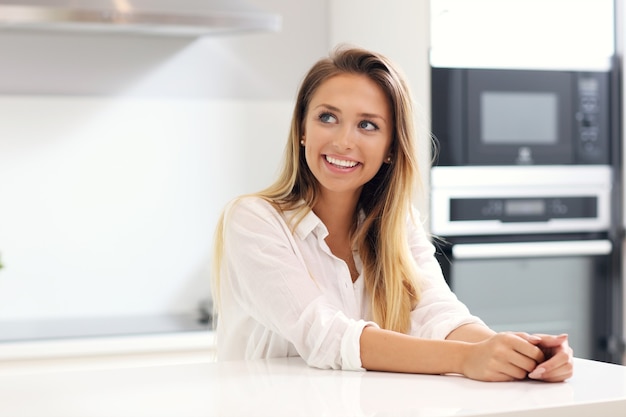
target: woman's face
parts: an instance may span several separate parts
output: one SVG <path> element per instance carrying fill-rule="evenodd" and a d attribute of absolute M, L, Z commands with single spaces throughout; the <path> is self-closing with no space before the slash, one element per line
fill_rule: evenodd
<path fill-rule="evenodd" d="M 381 88 L 365 75 L 355 74 L 341 74 L 332 77 L 321 84 L 312 97 L 305 117 L 304 130 L 305 156 L 308 166 L 320 184 L 322 192 L 351 193 L 358 196 L 364 184 L 373 178 L 390 154 L 393 124 L 390 106 L 386 96 Z"/>

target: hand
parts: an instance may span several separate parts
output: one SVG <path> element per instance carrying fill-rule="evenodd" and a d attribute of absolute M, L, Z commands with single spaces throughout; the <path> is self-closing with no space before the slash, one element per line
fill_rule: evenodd
<path fill-rule="evenodd" d="M 528 378 L 551 382 L 561 382 L 569 378 L 573 375 L 573 351 L 568 343 L 568 335 L 564 334 L 556 336 L 543 334 L 533 334 L 541 340 L 536 344 L 542 351 L 545 357 L 545 361 L 538 362 L 536 368 L 529 373 Z"/>
<path fill-rule="evenodd" d="M 542 363 L 550 365 L 549 361 L 544 362 L 545 358 L 543 349 L 548 349 L 556 343 L 538 336 L 521 333 L 503 332 L 494 335 L 482 341 L 469 345 L 463 368 L 463 374 L 469 378 L 486 381 L 509 381 L 525 379 L 530 372 L 538 370 L 537 364 Z M 535 346 L 544 343 L 542 348 Z"/>

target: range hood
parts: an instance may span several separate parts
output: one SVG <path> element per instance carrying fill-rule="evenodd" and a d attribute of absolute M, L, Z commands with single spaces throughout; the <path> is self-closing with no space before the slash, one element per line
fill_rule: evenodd
<path fill-rule="evenodd" d="M 0 31 L 13 29 L 22 30 L 40 30 L 118 33 L 134 33 L 150 35 L 183 36 L 199 36 L 248 31 L 280 31 L 282 23 L 280 16 L 258 10 L 241 0 L 7 0 L 0 0 Z"/>

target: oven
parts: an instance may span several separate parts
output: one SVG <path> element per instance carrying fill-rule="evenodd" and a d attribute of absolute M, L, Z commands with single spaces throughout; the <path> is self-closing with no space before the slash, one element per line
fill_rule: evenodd
<path fill-rule="evenodd" d="M 610 232 L 611 208 L 612 168 L 607 165 L 537 166 L 436 166 L 431 170 L 431 200 L 430 225 L 437 248 L 437 256 L 450 287 L 472 312 L 481 318 L 496 331 L 525 331 L 531 333 L 567 334 L 577 357 L 620 363 L 621 355 L 619 324 L 620 304 L 614 293 L 616 244 Z"/>

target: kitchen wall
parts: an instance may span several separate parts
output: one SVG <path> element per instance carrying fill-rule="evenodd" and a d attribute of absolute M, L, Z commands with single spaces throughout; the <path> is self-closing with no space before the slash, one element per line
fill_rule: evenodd
<path fill-rule="evenodd" d="M 310 64 L 328 51 L 327 2 L 255 0 L 248 3 L 283 16 L 283 30 L 278 33 L 253 33 L 191 39 L 121 35 L 0 31 L 0 254 L 4 267 L 0 272 L 0 321 L 60 318 L 147 315 L 193 311 L 209 293 L 208 273 L 212 232 L 221 207 L 233 196 L 265 186 L 276 172 L 288 130 L 292 102 L 298 82 Z"/>
<path fill-rule="evenodd" d="M 137 36 L 0 31 L 0 255 L 4 268 L 0 270 L 0 323 L 73 318 L 145 316 L 192 312 L 209 293 L 210 249 L 213 229 L 221 207 L 233 196 L 259 189 L 274 179 L 286 137 L 296 88 L 308 67 L 338 42 L 349 42 L 376 49 L 395 59 L 406 72 L 418 103 L 426 108 L 415 118 L 422 130 L 426 128 L 428 88 L 428 1 L 394 0 L 385 2 L 348 0 L 248 0 L 251 5 L 283 15 L 283 30 L 278 33 L 253 33 L 191 39 Z M 421 158 L 428 161 L 427 140 Z"/>

